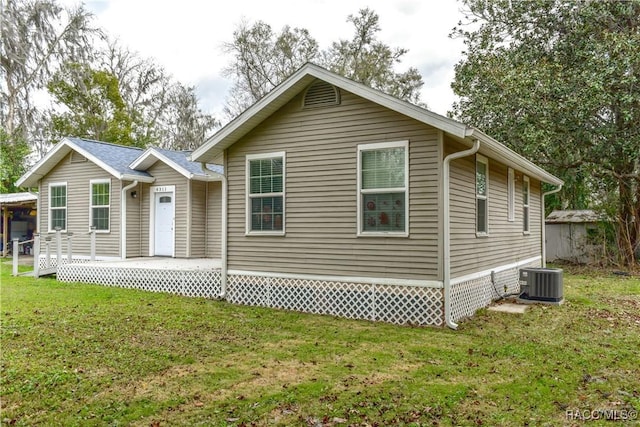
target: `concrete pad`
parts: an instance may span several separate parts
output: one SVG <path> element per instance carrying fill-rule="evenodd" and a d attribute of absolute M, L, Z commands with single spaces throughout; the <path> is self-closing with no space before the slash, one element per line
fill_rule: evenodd
<path fill-rule="evenodd" d="M 503 304 L 493 305 L 487 308 L 487 310 L 492 311 L 502 312 L 516 314 L 522 314 L 530 307 L 522 304 L 508 303 L 501 303 Z"/>

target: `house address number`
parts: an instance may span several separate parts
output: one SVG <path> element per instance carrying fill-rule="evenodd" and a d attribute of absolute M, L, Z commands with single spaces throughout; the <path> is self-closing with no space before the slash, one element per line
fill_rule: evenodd
<path fill-rule="evenodd" d="M 167 192 L 172 190 L 168 187 L 155 187 L 154 189 L 154 193 L 161 192 Z"/>

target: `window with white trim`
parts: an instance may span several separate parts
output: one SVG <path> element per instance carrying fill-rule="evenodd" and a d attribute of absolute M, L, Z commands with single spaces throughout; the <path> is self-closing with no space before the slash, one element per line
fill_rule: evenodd
<path fill-rule="evenodd" d="M 95 227 L 96 231 L 109 231 L 110 227 L 110 179 L 104 180 L 90 180 L 90 226 Z"/>
<path fill-rule="evenodd" d="M 53 232 L 58 226 L 62 231 L 66 231 L 67 211 L 67 183 L 49 183 L 49 231 Z"/>
<path fill-rule="evenodd" d="M 284 234 L 285 226 L 285 152 L 253 155 L 247 155 L 246 159 L 247 217 L 247 234 L 273 234 L 280 235 Z"/>
<path fill-rule="evenodd" d="M 484 235 L 488 234 L 488 197 L 489 177 L 488 158 L 477 154 L 476 159 L 476 233 L 479 235 Z"/>
<path fill-rule="evenodd" d="M 408 141 L 399 141 L 384 143 L 364 144 L 358 145 L 358 235 L 387 235 L 408 236 Z"/>
<path fill-rule="evenodd" d="M 530 231 L 530 182 L 529 177 L 525 176 L 523 178 L 523 232 L 527 235 Z"/>
<path fill-rule="evenodd" d="M 514 169 L 508 167 L 508 221 L 513 222 L 515 219 L 515 174 Z"/>

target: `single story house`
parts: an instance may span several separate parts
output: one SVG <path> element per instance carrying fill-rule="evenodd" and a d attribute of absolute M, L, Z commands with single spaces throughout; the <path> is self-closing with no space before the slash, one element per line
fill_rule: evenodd
<path fill-rule="evenodd" d="M 41 234 L 53 234 L 57 226 L 65 234 L 74 233 L 73 251 L 75 258 L 90 259 L 90 240 L 88 232 L 93 226 L 96 236 L 96 260 L 112 260 L 145 256 L 196 257 L 220 257 L 220 166 L 208 165 L 204 170 L 201 165 L 187 160 L 190 152 L 166 150 L 155 148 L 143 149 L 78 138 L 67 137 L 58 143 L 16 183 L 23 187 L 39 187 L 40 203 L 37 228 Z"/>
<path fill-rule="evenodd" d="M 101 226 L 105 245 L 102 255 L 123 258 L 139 256 L 209 257 L 219 264 L 219 296 L 231 302 L 406 324 L 446 325 L 455 329 L 458 322 L 505 293 L 518 291 L 518 269 L 544 266 L 543 182 L 560 188 L 563 182 L 477 129 L 360 84 L 308 63 L 187 156 L 155 149 L 144 151 L 68 137 L 20 180 L 19 185 L 38 186 L 42 195 L 40 229 Z M 174 248 L 157 244 L 166 238 L 158 232 L 172 225 Z M 168 211 L 161 205 L 168 195 L 178 199 Z M 100 194 L 109 191 L 108 207 Z"/>
<path fill-rule="evenodd" d="M 222 263 L 223 296 L 245 287 L 249 302 L 317 312 L 326 310 L 325 305 L 350 305 L 350 309 L 337 310 L 347 316 L 383 319 L 403 318 L 405 322 L 456 325 L 456 320 L 470 315 L 500 295 L 518 290 L 518 268 L 543 265 L 543 182 L 561 187 L 563 182 L 477 129 L 347 79 L 309 63 L 194 150 L 191 160 L 224 165 Z"/>
<path fill-rule="evenodd" d="M 584 264 L 599 261 L 606 244 L 601 240 L 603 235 L 599 231 L 599 223 L 603 223 L 603 217 L 592 210 L 554 210 L 546 217 L 546 261 L 566 261 Z"/>

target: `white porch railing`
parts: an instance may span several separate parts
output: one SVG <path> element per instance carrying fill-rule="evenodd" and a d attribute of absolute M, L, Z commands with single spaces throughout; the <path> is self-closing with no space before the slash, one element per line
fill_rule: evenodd
<path fill-rule="evenodd" d="M 41 252 L 42 238 L 40 233 L 34 233 L 34 239 L 20 242 L 17 238 L 13 240 L 13 262 L 12 275 L 17 277 L 19 261 L 20 247 L 33 242 L 33 276 L 38 277 L 56 273 L 58 266 L 67 263 L 73 263 L 73 232 L 68 232 L 63 236 L 59 227 L 56 227 L 55 232 L 52 236 L 45 236 L 45 252 L 44 260 L 41 260 Z M 95 260 L 96 252 L 96 236 L 95 227 L 91 227 L 89 232 L 91 244 L 90 247 L 90 261 Z M 63 240 L 66 240 L 66 257 L 63 257 L 62 246 L 63 248 Z M 55 260 L 52 259 L 52 243 L 55 248 Z"/>

